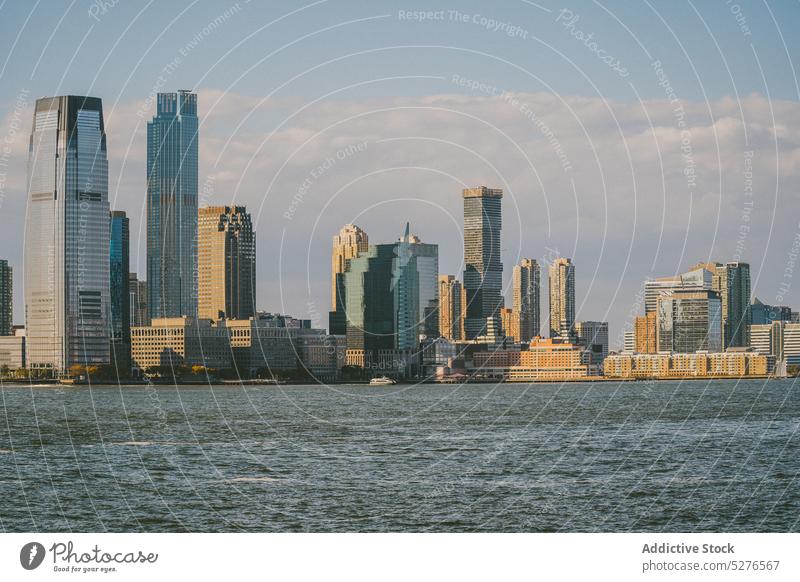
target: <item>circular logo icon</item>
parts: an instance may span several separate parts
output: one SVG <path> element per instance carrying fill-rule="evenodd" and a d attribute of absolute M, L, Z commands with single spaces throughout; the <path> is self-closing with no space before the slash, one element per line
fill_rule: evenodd
<path fill-rule="evenodd" d="M 45 557 L 45 549 L 43 545 L 37 542 L 29 542 L 23 546 L 20 552 L 20 562 L 23 568 L 27 570 L 33 570 L 40 566 Z"/>

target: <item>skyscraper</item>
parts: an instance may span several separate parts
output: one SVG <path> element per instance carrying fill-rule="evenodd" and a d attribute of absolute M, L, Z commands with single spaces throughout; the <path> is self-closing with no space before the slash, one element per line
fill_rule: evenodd
<path fill-rule="evenodd" d="M 722 352 L 721 317 L 721 301 L 717 292 L 710 290 L 684 290 L 664 291 L 659 297 L 657 303 L 657 341 L 658 351 L 682 353 L 692 353 L 697 351 Z"/>
<path fill-rule="evenodd" d="M 690 290 L 707 290 L 712 288 L 715 268 L 713 264 L 710 271 L 706 262 L 692 267 L 688 272 L 679 275 L 659 278 L 645 282 L 645 313 L 655 312 L 658 298 L 662 292 L 679 289 Z"/>
<path fill-rule="evenodd" d="M 438 277 L 439 287 L 439 328 L 441 336 L 447 339 L 458 341 L 462 339 L 462 313 L 461 309 L 462 297 L 462 287 L 460 282 L 454 275 L 442 275 Z"/>
<path fill-rule="evenodd" d="M 110 228 L 108 194 L 108 165 L 102 106 L 100 98 L 70 96 L 37 99 L 29 145 L 24 284 L 25 296 L 27 359 L 29 367 L 50 369 L 61 372 L 76 364 L 86 365 L 108 364 L 110 360 L 109 344 L 110 279 L 109 268 Z"/>
<path fill-rule="evenodd" d="M 188 91 L 173 93 L 159 93 L 157 97 L 157 111 L 147 129 L 147 271 L 149 310 L 152 318 L 183 316 L 195 316 L 197 312 L 197 272 L 198 160 L 198 124 L 196 95 Z"/>
<path fill-rule="evenodd" d="M 404 235 L 398 242 L 398 250 L 399 256 L 408 259 L 413 257 L 417 274 L 419 304 L 417 316 L 411 323 L 417 330 L 419 335 L 424 335 L 430 338 L 439 337 L 439 321 L 438 312 L 439 298 L 438 275 L 438 244 L 423 243 L 419 237 L 410 233 L 410 226 L 407 222 Z"/>
<path fill-rule="evenodd" d="M 751 323 L 750 300 L 750 279 L 749 264 L 738 262 L 729 262 L 725 264 L 717 264 L 712 288 L 720 294 L 722 318 L 723 348 L 749 346 L 749 336 Z"/>
<path fill-rule="evenodd" d="M 255 315 L 256 258 L 255 237 L 250 216 L 244 206 L 211 206 L 200 208 L 198 218 L 198 314 L 199 318 L 216 319 L 223 317 L 230 319 L 247 319 Z"/>
<path fill-rule="evenodd" d="M 149 326 L 151 321 L 149 316 L 147 294 L 147 282 L 138 280 L 136 273 L 129 273 L 129 280 L 130 306 L 130 318 L 131 326 Z"/>
<path fill-rule="evenodd" d="M 482 187 L 463 189 L 464 223 L 464 260 L 465 266 L 463 282 L 466 297 L 465 332 L 466 339 L 472 339 L 486 333 L 486 318 L 493 317 L 499 322 L 500 316 L 499 310 L 504 306 L 502 289 L 501 234 L 502 225 L 501 202 L 503 193 L 501 189 L 493 189 Z"/>
<path fill-rule="evenodd" d="M 8 336 L 12 335 L 13 321 L 13 276 L 12 267 L 9 266 L 7 260 L 0 260 L 0 336 Z"/>
<path fill-rule="evenodd" d="M 331 277 L 331 311 L 329 315 L 329 330 L 331 334 L 342 335 L 346 334 L 345 294 L 344 275 L 351 259 L 356 258 L 359 254 L 367 251 L 369 246 L 367 233 L 357 226 L 352 224 L 347 224 L 333 237 Z"/>
<path fill-rule="evenodd" d="M 111 216 L 110 261 L 110 327 L 111 355 L 120 374 L 127 375 L 130 369 L 130 302 L 129 279 L 129 220 L 123 211 L 112 211 Z"/>
<path fill-rule="evenodd" d="M 549 268 L 550 330 L 550 337 L 574 337 L 575 307 L 575 275 L 574 266 L 569 258 L 557 258 Z"/>
<path fill-rule="evenodd" d="M 534 337 L 539 335 L 540 331 L 540 269 L 537 261 L 525 258 L 513 269 L 513 313 L 516 320 L 514 327 L 518 329 L 519 336 L 517 340 L 523 342 L 528 342 Z"/>

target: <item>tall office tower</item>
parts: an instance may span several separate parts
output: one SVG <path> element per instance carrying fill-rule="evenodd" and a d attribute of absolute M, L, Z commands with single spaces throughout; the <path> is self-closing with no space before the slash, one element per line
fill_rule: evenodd
<path fill-rule="evenodd" d="M 197 228 L 198 206 L 198 126 L 196 95 L 188 91 L 174 93 L 158 93 L 156 114 L 147 126 L 147 273 L 149 309 L 152 318 L 187 316 L 197 316 Z"/>
<path fill-rule="evenodd" d="M 108 165 L 102 106 L 100 98 L 70 96 L 37 99 L 29 145 L 28 170 L 28 199 L 25 234 L 24 275 L 26 326 L 26 355 L 29 366 L 63 372 L 73 365 L 106 364 L 110 363 L 109 340 L 110 280 L 109 268 L 110 228 L 108 194 Z"/>
<path fill-rule="evenodd" d="M 749 264 L 738 262 L 729 262 L 725 264 L 717 264 L 713 280 L 712 289 L 718 292 L 721 300 L 722 318 L 723 348 L 749 346 L 749 337 L 751 321 L 750 302 L 750 279 Z"/>
<path fill-rule="evenodd" d="M 717 292 L 710 290 L 684 290 L 664 291 L 659 297 L 657 303 L 657 341 L 658 351 L 682 353 L 693 353 L 699 350 L 713 352 L 722 351 L 721 318 L 721 301 Z"/>
<path fill-rule="evenodd" d="M 461 310 L 462 294 L 462 287 L 460 282 L 454 275 L 440 275 L 438 279 L 439 285 L 439 328 L 441 336 L 452 341 L 460 341 L 462 338 L 462 314 Z"/>
<path fill-rule="evenodd" d="M 635 351 L 638 353 L 657 353 L 656 336 L 656 311 L 651 311 L 644 316 L 635 318 L 634 328 L 635 336 Z"/>
<path fill-rule="evenodd" d="M 528 342 L 534 337 L 540 334 L 540 269 L 537 261 L 525 258 L 513 269 L 513 312 L 516 320 L 514 326 L 518 331 L 517 341 Z"/>
<path fill-rule="evenodd" d="M 0 260 L 0 336 L 7 336 L 12 335 L 13 321 L 13 274 L 12 267 L 9 266 L 7 260 Z"/>
<path fill-rule="evenodd" d="M 200 208 L 198 216 L 198 317 L 208 319 L 248 319 L 255 315 L 256 259 L 255 235 L 250 217 L 244 206 L 212 206 Z"/>
<path fill-rule="evenodd" d="M 398 265 L 402 266 L 413 258 L 417 272 L 418 292 L 418 314 L 410 323 L 418 330 L 419 334 L 427 337 L 434 338 L 439 336 L 439 319 L 438 315 L 439 299 L 438 272 L 438 245 L 434 244 L 423 243 L 418 236 L 410 233 L 410 226 L 407 222 L 403 236 L 398 242 Z"/>
<path fill-rule="evenodd" d="M 332 335 L 344 335 L 346 331 L 345 296 L 344 275 L 351 259 L 356 258 L 359 254 L 367 251 L 369 246 L 367 233 L 357 226 L 352 224 L 347 224 L 333 237 L 332 252 L 331 285 L 331 310 L 329 314 L 329 330 Z"/>
<path fill-rule="evenodd" d="M 586 346 L 587 351 L 591 351 L 593 363 L 600 363 L 607 357 L 609 349 L 609 341 L 608 322 L 590 321 L 579 321 L 575 323 L 575 335 L 579 343 Z"/>
<path fill-rule="evenodd" d="M 623 352 L 631 353 L 635 351 L 635 334 L 634 330 L 625 330 L 623 333 Z"/>
<path fill-rule="evenodd" d="M 688 272 L 675 276 L 658 278 L 650 281 L 645 282 L 644 294 L 645 296 L 645 313 L 655 312 L 658 298 L 662 292 L 667 292 L 678 289 L 691 290 L 707 290 L 712 289 L 715 266 L 710 270 L 706 267 L 709 265 L 704 263 L 692 267 Z"/>
<path fill-rule="evenodd" d="M 119 373 L 127 376 L 130 369 L 130 302 L 129 279 L 129 220 L 123 211 L 112 211 L 111 216 L 110 261 L 110 327 L 111 355 Z"/>
<path fill-rule="evenodd" d="M 549 267 L 550 328 L 550 337 L 562 337 L 566 338 L 574 336 L 575 308 L 575 273 L 574 266 L 569 258 L 558 258 Z"/>
<path fill-rule="evenodd" d="M 466 296 L 465 331 L 465 339 L 472 339 L 486 333 L 486 318 L 493 317 L 499 321 L 499 311 L 504 305 L 502 290 L 501 236 L 502 220 L 501 210 L 502 190 L 483 187 L 463 189 L 464 223 L 464 260 L 465 266 L 463 284 Z"/>
<path fill-rule="evenodd" d="M 369 245 L 368 250 L 351 259 L 348 267 L 344 273 L 344 281 L 347 323 L 346 328 L 346 342 L 347 350 L 365 352 L 395 349 L 397 336 L 395 298 L 393 283 L 393 269 L 396 258 L 396 245 L 392 244 Z"/>
<path fill-rule="evenodd" d="M 149 315 L 148 308 L 147 291 L 148 293 L 147 282 L 138 280 L 136 273 L 129 273 L 129 280 L 130 304 L 130 318 L 131 326 L 149 326 L 151 322 Z"/>

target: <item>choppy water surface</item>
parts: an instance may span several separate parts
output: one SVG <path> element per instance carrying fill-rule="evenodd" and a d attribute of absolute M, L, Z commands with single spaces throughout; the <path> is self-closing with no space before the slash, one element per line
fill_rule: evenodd
<path fill-rule="evenodd" d="M 0 530 L 9 531 L 545 531 L 797 531 L 800 527 L 800 387 L 790 380 L 756 381 L 509 385 L 359 387 L 355 386 L 215 387 L 2 387 L 0 410 Z"/>

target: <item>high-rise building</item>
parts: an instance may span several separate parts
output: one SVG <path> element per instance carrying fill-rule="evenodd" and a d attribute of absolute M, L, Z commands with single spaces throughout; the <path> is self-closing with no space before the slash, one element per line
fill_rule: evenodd
<path fill-rule="evenodd" d="M 513 268 L 513 309 L 515 320 L 514 328 L 518 331 L 517 341 L 528 342 L 534 337 L 539 336 L 540 332 L 540 269 L 537 261 L 525 258 Z"/>
<path fill-rule="evenodd" d="M 148 306 L 147 293 L 148 291 L 147 282 L 138 280 L 136 273 L 129 273 L 129 280 L 130 306 L 130 320 L 131 326 L 150 326 L 150 321 Z"/>
<path fill-rule="evenodd" d="M 635 336 L 635 352 L 640 353 L 657 353 L 656 334 L 656 311 L 650 311 L 644 316 L 635 318 L 634 328 Z"/>
<path fill-rule="evenodd" d="M 329 314 L 329 332 L 334 335 L 344 335 L 346 331 L 346 323 L 347 319 L 345 311 L 346 300 L 345 295 L 344 274 L 347 270 L 350 260 L 367 251 L 369 246 L 367 233 L 357 226 L 352 224 L 346 224 L 333 239 L 332 249 L 331 286 L 331 310 Z"/>
<path fill-rule="evenodd" d="M 623 352 L 629 353 L 633 353 L 635 350 L 635 330 L 625 330 L 623 333 Z"/>
<path fill-rule="evenodd" d="M 244 206 L 211 206 L 198 209 L 198 317 L 209 319 L 247 319 L 255 315 L 256 261 L 255 235 L 250 217 Z"/>
<path fill-rule="evenodd" d="M 462 339 L 462 287 L 460 282 L 454 275 L 442 275 L 438 277 L 439 285 L 439 328 L 441 336 L 447 339 L 457 341 Z"/>
<path fill-rule="evenodd" d="M 109 271 L 110 228 L 108 194 L 108 164 L 102 105 L 100 98 L 72 96 L 37 99 L 29 145 L 28 170 L 28 198 L 25 235 L 24 276 L 26 327 L 26 356 L 29 367 L 66 371 L 72 365 L 97 365 L 110 363 L 109 340 L 110 278 Z"/>
<path fill-rule="evenodd" d="M 574 326 L 577 342 L 591 352 L 593 363 L 599 364 L 608 356 L 609 346 L 609 339 L 608 322 L 590 321 L 577 321 Z"/>
<path fill-rule="evenodd" d="M 463 282 L 466 298 L 466 309 L 464 327 L 465 339 L 472 339 L 486 333 L 486 318 L 493 317 L 499 320 L 499 311 L 504 305 L 502 290 L 501 233 L 502 225 L 502 190 L 483 187 L 463 189 L 464 221 L 464 260 L 465 266 Z"/>
<path fill-rule="evenodd" d="M 658 351 L 663 352 L 692 353 L 698 351 L 718 352 L 722 350 L 721 320 L 721 303 L 718 292 L 708 290 L 682 290 L 664 292 L 659 296 L 657 304 L 657 341 Z"/>
<path fill-rule="evenodd" d="M 127 376 L 130 369 L 130 302 L 129 279 L 129 220 L 123 211 L 112 211 L 111 216 L 110 261 L 110 327 L 111 355 L 119 374 Z"/>
<path fill-rule="evenodd" d="M 403 236 L 398 242 L 398 250 L 399 266 L 413 258 L 417 274 L 418 293 L 418 312 L 415 319 L 411 320 L 410 324 L 418 330 L 418 334 L 431 338 L 439 337 L 439 319 L 438 315 L 439 299 L 438 272 L 438 244 L 423 243 L 419 237 L 410 233 L 410 226 L 407 222 Z M 416 349 L 418 337 L 412 341 Z"/>
<path fill-rule="evenodd" d="M 336 312 L 338 305 L 337 299 L 338 287 L 336 279 L 336 274 L 343 274 L 346 270 L 350 259 L 357 257 L 359 253 L 366 252 L 369 246 L 369 239 L 367 233 L 355 224 L 347 224 L 333 237 L 332 254 L 332 267 L 331 274 L 332 278 L 331 287 L 331 309 Z"/>
<path fill-rule="evenodd" d="M 514 342 L 519 342 L 520 334 L 519 323 L 519 319 L 511 308 L 505 308 L 505 307 L 500 310 L 501 325 L 504 336 L 511 338 Z"/>
<path fill-rule="evenodd" d="M 574 337 L 575 309 L 575 273 L 574 266 L 569 258 L 558 258 L 553 261 L 549 268 L 550 330 L 550 337 L 558 337 L 567 338 Z"/>
<path fill-rule="evenodd" d="M 198 138 L 197 96 L 189 91 L 179 91 L 175 93 L 158 93 L 156 114 L 147 126 L 147 273 L 149 308 L 151 318 L 197 316 L 197 230 L 198 208 Z"/>
<path fill-rule="evenodd" d="M 13 271 L 7 260 L 0 260 L 0 336 L 8 336 L 12 335 L 13 321 Z"/>
<path fill-rule="evenodd" d="M 749 346 L 749 336 L 751 323 L 750 302 L 750 293 L 751 289 L 750 280 L 749 264 L 740 262 L 729 262 L 725 264 L 716 264 L 712 288 L 720 294 L 722 315 L 723 348 Z"/>
<path fill-rule="evenodd" d="M 645 287 L 644 291 L 645 299 L 645 313 L 655 312 L 658 298 L 662 292 L 668 292 L 676 289 L 693 290 L 707 290 L 712 288 L 715 266 L 711 265 L 711 270 L 708 269 L 709 265 L 704 263 L 694 266 L 687 272 L 679 275 L 659 278 L 645 282 Z"/>

